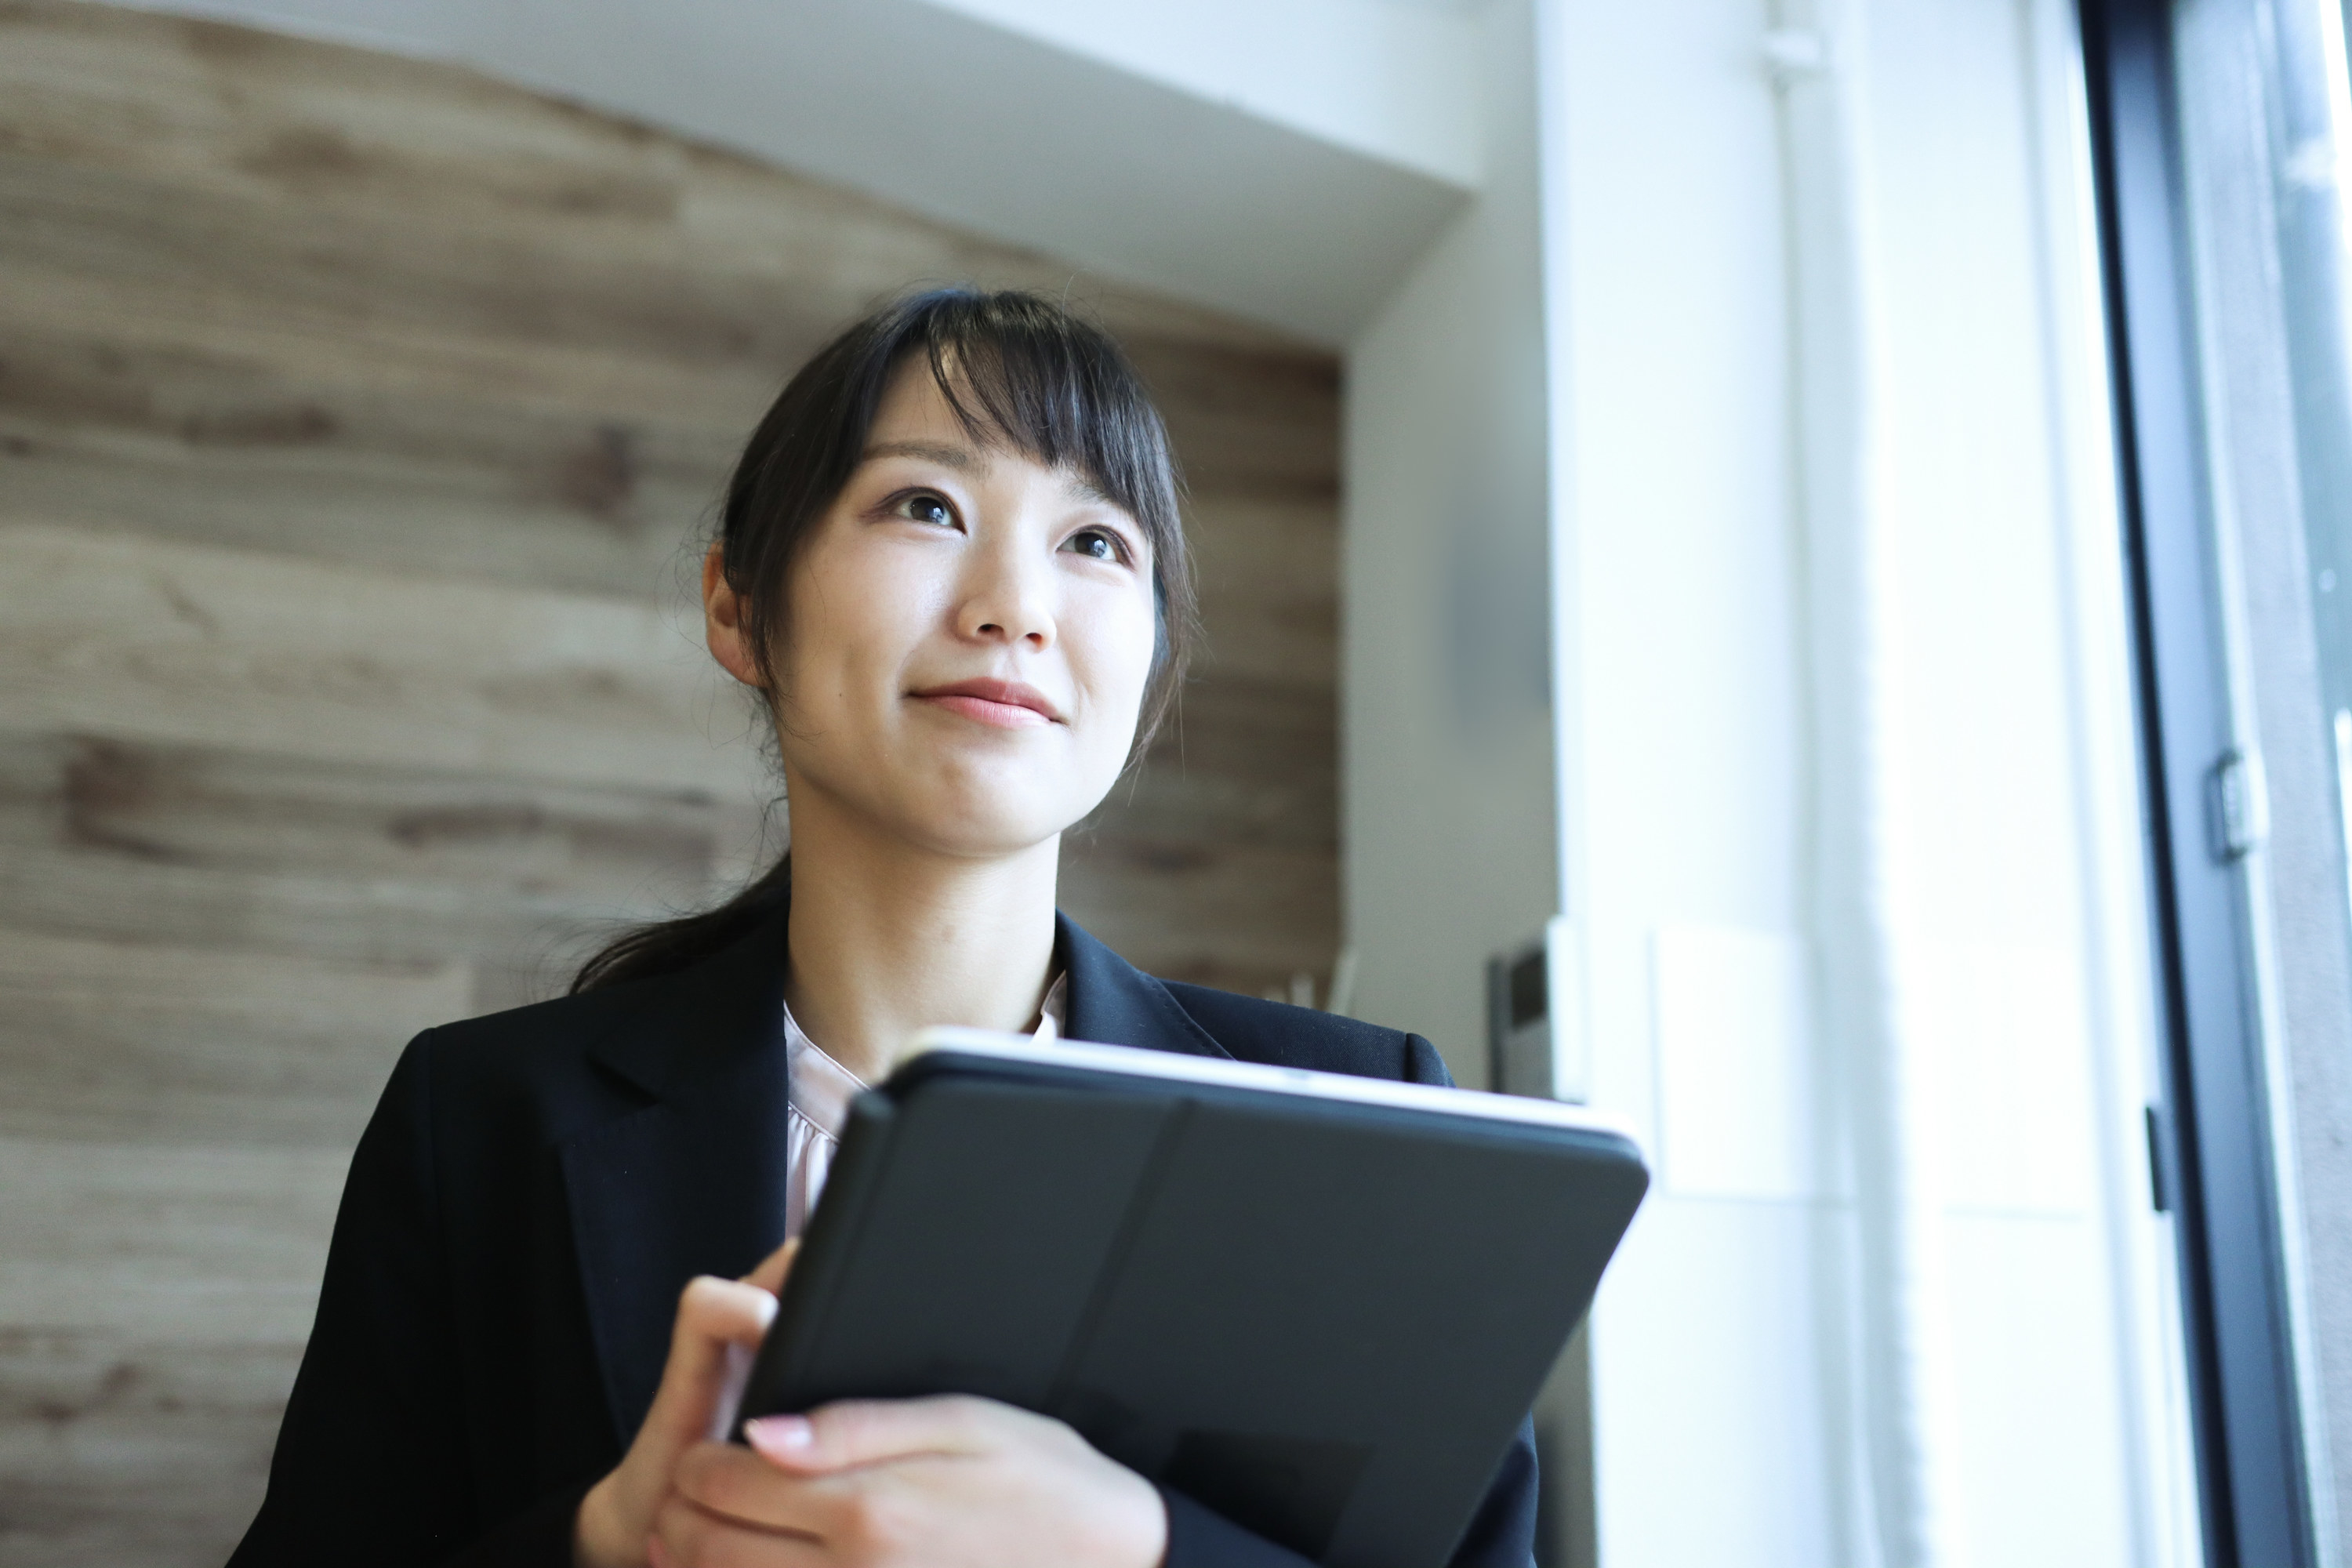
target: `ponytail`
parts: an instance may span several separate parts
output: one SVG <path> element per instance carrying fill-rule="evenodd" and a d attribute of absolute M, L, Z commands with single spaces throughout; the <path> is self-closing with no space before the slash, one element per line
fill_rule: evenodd
<path fill-rule="evenodd" d="M 790 860 L 788 852 L 765 872 L 719 907 L 695 914 L 636 927 L 603 948 L 584 963 L 572 983 L 572 994 L 682 970 L 734 944 L 790 903 Z"/>

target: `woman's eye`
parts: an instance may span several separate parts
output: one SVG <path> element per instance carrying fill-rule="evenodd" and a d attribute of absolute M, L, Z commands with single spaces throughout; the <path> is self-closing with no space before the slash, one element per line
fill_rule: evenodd
<path fill-rule="evenodd" d="M 897 510 L 898 514 L 918 521 L 941 526 L 954 526 L 956 519 L 953 510 L 939 496 L 919 493 L 900 502 Z"/>
<path fill-rule="evenodd" d="M 1080 531 L 1066 542 L 1065 548 L 1100 561 L 1118 563 L 1123 559 L 1123 552 L 1115 537 L 1104 531 L 1089 529 Z"/>

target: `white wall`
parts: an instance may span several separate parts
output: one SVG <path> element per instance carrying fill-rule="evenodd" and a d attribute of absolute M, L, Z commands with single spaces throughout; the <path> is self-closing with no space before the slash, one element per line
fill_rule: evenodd
<path fill-rule="evenodd" d="M 1804 673 L 1792 498 L 1788 298 L 1774 105 L 1759 54 L 1769 16 L 1763 0 L 1660 0 L 1637 7 L 1568 0 L 1554 7 L 1544 65 L 1552 74 L 1550 213 L 1562 473 L 1563 810 L 1570 911 L 1582 935 L 1595 1103 L 1632 1116 L 1661 1157 L 1658 1186 L 1604 1289 L 1592 1329 L 1599 1546 L 1606 1564 L 1828 1564 L 1852 1562 L 1841 1312 L 1846 1235 L 1801 1118 L 1810 1062 L 1803 1020 L 1783 1022 L 1802 985 Z M 1747 1087 L 1778 1089 L 1784 1115 L 1759 1139 Z"/>
<path fill-rule="evenodd" d="M 1486 176 L 1478 195 L 1349 346 L 1343 537 L 1342 805 L 1344 920 L 1359 964 L 1352 1013 L 1431 1037 L 1461 1083 L 1486 1082 L 1485 963 L 1537 938 L 1559 907 L 1549 653 L 1549 459 L 1533 8 L 1528 0 L 1491 0 L 1479 16 Z M 1580 1355 L 1570 1354 L 1538 1413 L 1550 1489 L 1571 1542 L 1590 1517 Z"/>
<path fill-rule="evenodd" d="M 1066 48 L 1091 54 L 1137 76 L 1169 82 L 1203 98 L 1470 190 L 1481 181 L 1485 139 L 1480 100 L 1482 26 L 1461 5 L 1380 0 L 1189 0 L 1178 6 L 1150 0 L 928 0 Z"/>
<path fill-rule="evenodd" d="M 2135 782 L 2117 767 L 2130 753 L 2121 553 L 2090 268 L 2094 248 L 2071 6 L 2042 1 L 1907 0 L 1874 21 L 1867 66 L 1890 365 L 1884 412 L 1892 445 L 1906 700 L 1916 713 L 1905 759 L 1917 804 L 1911 854 L 1923 897 L 1912 916 L 1923 972 L 1917 1026 L 1941 1086 L 1946 1230 L 1958 1405 L 1954 1441 L 1970 1561 L 1990 1563 L 2171 1563 L 2194 1558 L 2178 1352 L 2166 1342 L 2169 1229 L 2151 1210 L 2140 1107 L 2156 1098 Z"/>
<path fill-rule="evenodd" d="M 1461 1082 L 1485 1082 L 1485 960 L 1536 938 L 1557 907 L 1548 656 L 1546 399 L 1530 5 L 1525 0 L 1492 0 L 1480 16 L 1488 171 L 1482 193 L 1439 238 L 1348 349 L 1344 468 L 1342 813 L 1345 923 L 1360 965 L 1351 1012 L 1431 1037 Z"/>

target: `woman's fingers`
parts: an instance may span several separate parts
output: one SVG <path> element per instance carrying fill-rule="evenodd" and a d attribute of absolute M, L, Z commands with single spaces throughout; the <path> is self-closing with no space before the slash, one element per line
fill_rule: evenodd
<path fill-rule="evenodd" d="M 647 1542 L 647 1557 L 653 1568 L 833 1568 L 840 1561 L 812 1539 L 764 1531 L 703 1512 L 675 1498 L 663 1508 L 657 1524 Z"/>
<path fill-rule="evenodd" d="M 772 1415 L 746 1423 L 745 1435 L 753 1448 L 772 1465 L 796 1474 L 820 1474 L 915 1456 L 977 1453 L 997 1445 L 1019 1424 L 1040 1419 L 989 1400 L 953 1395 L 917 1399 L 839 1402 L 804 1415 Z"/>
<path fill-rule="evenodd" d="M 828 1563 L 972 1563 L 1142 1568 L 1165 1557 L 1167 1527 L 1164 1503 L 1150 1483 L 1100 1454 L 1059 1422 L 981 1398 L 846 1402 L 822 1408 L 808 1417 L 771 1417 L 746 1426 L 757 1451 L 724 1445 L 699 1445 L 680 1458 L 670 1508 L 694 1510 L 694 1522 L 679 1521 L 677 1541 L 725 1542 L 724 1551 L 760 1539 L 809 1541 Z"/>
<path fill-rule="evenodd" d="M 751 1283 L 703 1277 L 691 1280 L 681 1295 L 670 1352 L 653 1405 L 621 1464 L 588 1492 L 574 1521 L 574 1556 L 583 1568 L 631 1568 L 644 1562 L 645 1543 L 656 1511 L 670 1490 L 672 1470 L 682 1450 L 708 1436 L 730 1414 L 744 1367 L 777 1307 L 774 1294 Z"/>
<path fill-rule="evenodd" d="M 681 1296 L 669 1359 L 639 1440 L 651 1436 L 673 1451 L 707 1436 L 723 1414 L 720 1408 L 730 1384 L 740 1382 L 746 1354 L 759 1343 L 776 1310 L 776 1296 L 757 1285 L 706 1276 L 691 1280 Z"/>
<path fill-rule="evenodd" d="M 710 1516 L 769 1531 L 818 1538 L 828 1532 L 837 1500 L 823 1490 L 828 1478 L 786 1474 L 745 1447 L 722 1441 L 698 1444 L 682 1453 L 672 1477 L 676 1496 Z"/>
<path fill-rule="evenodd" d="M 772 1566 L 823 1560 L 812 1551 L 822 1542 L 824 1520 L 839 1506 L 811 1495 L 812 1482 L 782 1475 L 743 1448 L 724 1443 L 705 1443 L 688 1449 L 676 1468 L 673 1493 L 659 1510 L 653 1536 L 674 1564 L 717 1565 L 742 1562 Z"/>

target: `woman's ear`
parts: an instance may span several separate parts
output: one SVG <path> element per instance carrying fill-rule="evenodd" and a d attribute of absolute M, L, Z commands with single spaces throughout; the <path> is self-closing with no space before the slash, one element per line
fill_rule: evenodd
<path fill-rule="evenodd" d="M 740 683 L 758 689 L 765 689 L 757 660 L 752 657 L 742 622 L 742 602 L 725 576 L 722 546 L 714 542 L 706 553 L 703 570 L 703 600 L 706 615 L 706 637 L 708 647 L 719 666 Z"/>

